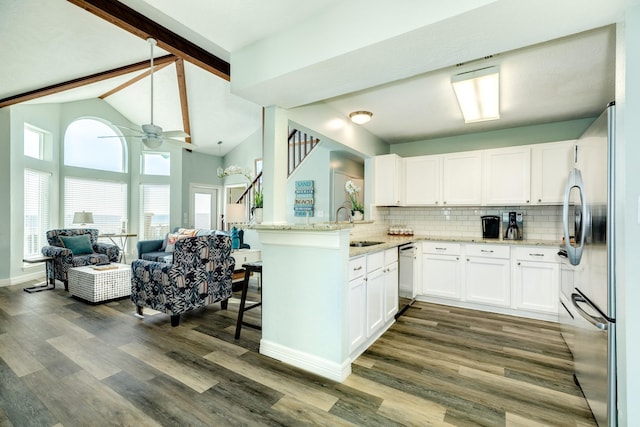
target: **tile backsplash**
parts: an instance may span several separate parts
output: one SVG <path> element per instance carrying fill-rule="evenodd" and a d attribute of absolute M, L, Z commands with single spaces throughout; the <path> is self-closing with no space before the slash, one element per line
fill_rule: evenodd
<path fill-rule="evenodd" d="M 482 238 L 482 230 L 480 217 L 484 215 L 496 215 L 501 216 L 503 212 L 515 211 L 523 213 L 524 233 L 524 238 L 532 240 L 562 240 L 562 206 L 509 206 L 499 207 L 380 207 L 374 208 L 373 215 L 374 223 L 363 227 L 357 226 L 352 233 L 352 238 L 366 233 L 371 234 L 386 232 L 391 225 L 403 224 L 412 229 L 416 235 L 436 237 L 443 236 L 474 238 Z"/>

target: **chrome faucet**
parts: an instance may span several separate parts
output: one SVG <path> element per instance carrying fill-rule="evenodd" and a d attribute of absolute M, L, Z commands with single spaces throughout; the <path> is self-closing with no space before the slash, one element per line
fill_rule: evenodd
<path fill-rule="evenodd" d="M 347 211 L 348 219 L 349 223 L 352 223 L 352 217 L 349 211 L 345 206 L 342 206 L 338 208 L 336 212 L 336 224 L 338 224 L 339 220 L 339 212 L 343 209 Z"/>

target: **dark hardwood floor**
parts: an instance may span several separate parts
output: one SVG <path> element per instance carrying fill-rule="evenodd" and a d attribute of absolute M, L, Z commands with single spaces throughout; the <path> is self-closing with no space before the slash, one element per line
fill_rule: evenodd
<path fill-rule="evenodd" d="M 218 304 L 183 315 L 180 326 L 172 329 L 168 315 L 145 312 L 144 320 L 135 317 L 133 304 L 127 299 L 91 306 L 68 296 L 59 284 L 56 290 L 31 294 L 21 291 L 25 284 L 0 288 L 0 426 L 125 426 L 328 425 L 392 426 L 396 425 L 515 426 L 592 426 L 596 425 L 578 387 L 573 383 L 571 357 L 556 324 L 416 302 L 381 339 L 353 363 L 353 373 L 342 385 L 302 371 L 258 354 L 260 331 L 244 327 L 239 341 L 234 340 L 237 301 L 224 312 Z M 246 321 L 260 323 L 260 309 L 245 313 Z"/>

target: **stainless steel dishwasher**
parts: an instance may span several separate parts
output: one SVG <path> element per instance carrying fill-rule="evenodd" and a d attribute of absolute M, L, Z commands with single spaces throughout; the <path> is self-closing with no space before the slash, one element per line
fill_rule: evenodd
<path fill-rule="evenodd" d="M 399 247 L 399 302 L 398 307 L 401 307 L 395 317 L 397 320 L 415 301 L 416 294 L 418 294 L 421 274 L 420 259 L 420 245 L 416 243 L 409 243 Z"/>

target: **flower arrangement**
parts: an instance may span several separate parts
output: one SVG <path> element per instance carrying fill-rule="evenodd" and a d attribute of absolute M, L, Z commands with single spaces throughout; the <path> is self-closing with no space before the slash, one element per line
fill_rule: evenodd
<path fill-rule="evenodd" d="M 251 171 L 247 168 L 243 168 L 235 165 L 231 165 L 224 169 L 223 170 L 220 166 L 217 170 L 217 177 L 221 178 L 232 175 L 242 175 L 249 180 L 250 183 L 253 182 L 253 177 Z"/>
<path fill-rule="evenodd" d="M 350 180 L 345 183 L 345 190 L 349 196 L 351 203 L 351 208 L 353 212 L 358 211 L 364 214 L 364 207 L 358 202 L 357 197 L 358 193 L 360 192 L 360 188 L 353 183 L 354 182 Z"/>

